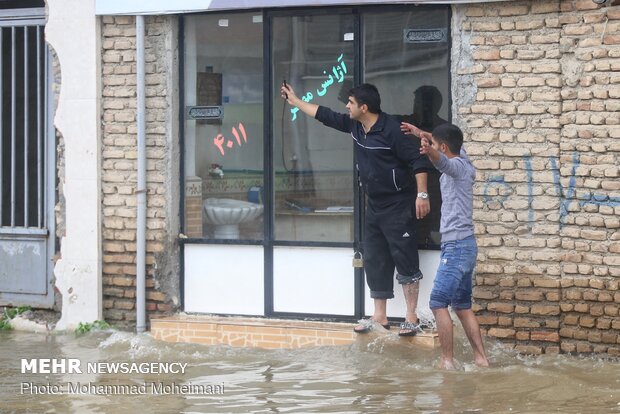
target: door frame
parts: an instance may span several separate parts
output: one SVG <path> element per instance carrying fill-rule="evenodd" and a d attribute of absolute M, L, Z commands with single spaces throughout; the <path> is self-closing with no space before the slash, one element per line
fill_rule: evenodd
<path fill-rule="evenodd" d="M 350 315 L 318 314 L 274 311 L 274 251 L 276 247 L 352 248 L 351 254 L 360 248 L 362 215 L 360 209 L 361 192 L 357 184 L 358 180 L 357 172 L 355 168 L 356 161 L 353 157 L 352 173 L 353 177 L 353 191 L 354 209 L 353 214 L 354 240 L 350 242 L 331 242 L 289 241 L 275 240 L 274 214 L 265 214 L 265 259 L 264 263 L 265 289 L 265 316 L 281 318 L 312 318 L 350 321 L 361 318 L 364 310 L 364 274 L 362 268 L 352 268 L 354 280 L 354 305 Z M 337 15 L 353 14 L 354 24 L 354 83 L 360 79 L 360 19 L 357 7 L 347 6 L 321 8 L 303 8 L 280 10 L 265 10 L 263 20 L 265 24 L 263 45 L 264 49 L 264 100 L 267 104 L 264 111 L 264 135 L 266 139 L 265 152 L 265 193 L 270 196 L 265 197 L 266 211 L 273 212 L 272 204 L 275 193 L 273 186 L 274 182 L 273 143 L 273 127 L 272 123 L 273 109 L 271 105 L 277 86 L 272 84 L 273 73 L 272 50 L 273 35 L 272 30 L 274 17 Z"/>

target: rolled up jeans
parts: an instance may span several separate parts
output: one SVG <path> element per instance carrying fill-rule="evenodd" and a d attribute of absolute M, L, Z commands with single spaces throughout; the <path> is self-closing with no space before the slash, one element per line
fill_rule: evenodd
<path fill-rule="evenodd" d="M 476 262 L 477 252 L 477 247 L 474 235 L 458 240 L 445 242 L 441 244 L 441 256 L 439 265 L 430 297 L 429 308 L 433 309 L 446 308 L 450 306 L 455 310 L 471 309 L 472 283 L 473 274 Z"/>

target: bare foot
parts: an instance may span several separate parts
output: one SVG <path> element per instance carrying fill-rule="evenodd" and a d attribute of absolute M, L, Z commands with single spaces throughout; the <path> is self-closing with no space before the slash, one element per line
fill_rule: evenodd
<path fill-rule="evenodd" d="M 485 356 L 481 358 L 475 358 L 475 364 L 480 367 L 489 367 L 489 363 Z"/>
<path fill-rule="evenodd" d="M 449 370 L 454 370 L 456 369 L 454 365 L 452 360 L 441 358 L 440 360 L 439 367 L 440 369 Z"/>

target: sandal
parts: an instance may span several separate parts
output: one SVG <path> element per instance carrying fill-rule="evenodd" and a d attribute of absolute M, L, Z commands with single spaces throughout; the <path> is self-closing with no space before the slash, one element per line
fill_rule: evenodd
<path fill-rule="evenodd" d="M 422 332 L 422 330 L 419 325 L 420 324 L 412 322 L 406 321 L 400 324 L 400 330 L 398 334 L 399 336 L 404 337 L 409 337 L 416 336 L 418 332 Z"/>
<path fill-rule="evenodd" d="M 363 319 L 359 321 L 359 325 L 355 327 L 354 327 L 353 331 L 358 334 L 364 334 L 369 333 L 377 322 L 371 319 Z M 390 329 L 390 325 L 388 324 L 384 324 L 386 325 L 381 325 L 384 329 L 388 330 Z"/>

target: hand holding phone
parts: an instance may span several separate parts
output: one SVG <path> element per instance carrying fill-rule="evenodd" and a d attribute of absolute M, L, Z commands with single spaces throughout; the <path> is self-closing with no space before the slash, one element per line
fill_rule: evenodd
<path fill-rule="evenodd" d="M 282 83 L 282 86 L 285 88 L 289 87 L 288 86 L 285 79 L 284 79 Z M 282 96 L 284 99 L 288 99 L 288 94 L 285 92 L 284 91 Z"/>

